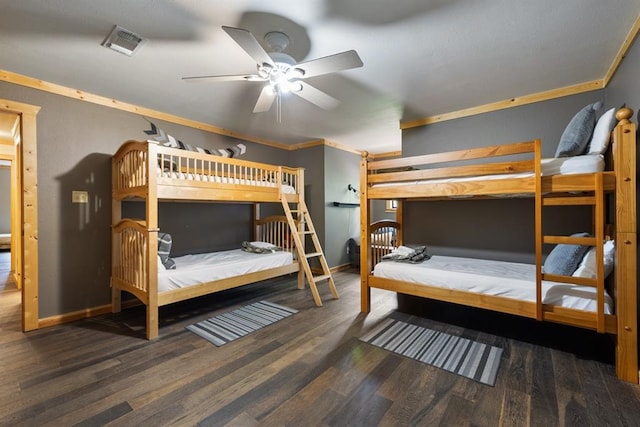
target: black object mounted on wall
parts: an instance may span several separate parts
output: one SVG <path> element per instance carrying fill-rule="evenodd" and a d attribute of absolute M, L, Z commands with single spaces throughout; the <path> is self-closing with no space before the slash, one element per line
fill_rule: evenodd
<path fill-rule="evenodd" d="M 333 204 L 333 206 L 338 207 L 358 207 L 361 205 L 358 203 L 352 203 L 338 202 L 334 201 Z"/>

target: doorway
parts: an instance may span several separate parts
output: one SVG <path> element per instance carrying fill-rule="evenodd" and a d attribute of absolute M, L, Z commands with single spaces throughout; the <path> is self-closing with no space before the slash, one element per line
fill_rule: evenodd
<path fill-rule="evenodd" d="M 18 286 L 14 276 L 15 272 L 14 263 L 11 254 L 12 226 L 11 207 L 14 197 L 11 183 L 12 171 L 12 160 L 3 158 L 5 156 L 0 153 L 0 293 L 18 290 Z"/>
<path fill-rule="evenodd" d="M 9 279 L 15 282 L 17 292 L 8 292 L 0 294 L 3 308 L 8 304 L 16 311 L 15 316 L 9 316 L 10 319 L 15 319 L 16 329 L 26 331 L 38 329 L 38 271 L 37 194 L 36 117 L 39 107 L 8 100 L 0 99 L 0 160 L 9 161 L 10 189 L 10 220 Z"/>

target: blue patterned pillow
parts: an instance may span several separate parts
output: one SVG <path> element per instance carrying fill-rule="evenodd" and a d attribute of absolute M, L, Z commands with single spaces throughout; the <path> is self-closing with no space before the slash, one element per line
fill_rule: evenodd
<path fill-rule="evenodd" d="M 165 269 L 175 269 L 176 267 L 175 261 L 169 256 L 171 250 L 172 242 L 172 237 L 169 233 L 164 233 L 158 232 L 158 254 Z"/>
<path fill-rule="evenodd" d="M 543 266 L 543 272 L 547 274 L 551 274 L 568 276 L 572 275 L 577 268 L 584 256 L 592 246 L 585 245 L 563 244 L 557 244 L 549 254 L 546 259 Z M 571 234 L 571 237 L 590 237 L 590 233 L 582 233 Z"/>
<path fill-rule="evenodd" d="M 555 157 L 569 157 L 584 154 L 591 139 L 595 124 L 596 111 L 600 110 L 603 106 L 602 102 L 598 101 L 583 108 L 573 117 L 565 129 L 560 139 L 555 155 Z"/>

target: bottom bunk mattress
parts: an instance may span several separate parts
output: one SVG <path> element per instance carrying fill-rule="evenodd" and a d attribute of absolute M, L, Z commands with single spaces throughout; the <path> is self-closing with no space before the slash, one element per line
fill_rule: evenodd
<path fill-rule="evenodd" d="M 446 256 L 432 256 L 429 260 L 416 264 L 391 261 L 384 261 L 375 265 L 373 276 L 450 289 L 510 298 L 516 300 L 536 302 L 536 288 L 535 284 L 536 266 L 528 264 Z M 546 281 L 542 281 L 543 304 L 596 312 L 596 289 L 592 287 Z M 605 292 L 605 314 L 613 314 L 612 298 Z"/>
<path fill-rule="evenodd" d="M 208 253 L 187 255 L 173 258 L 176 265 L 176 269 L 165 270 L 159 261 L 158 284 L 158 291 L 161 292 L 247 274 L 278 267 L 282 267 L 293 263 L 293 256 L 291 252 L 283 251 L 268 253 L 253 253 L 244 251 L 240 249 Z"/>

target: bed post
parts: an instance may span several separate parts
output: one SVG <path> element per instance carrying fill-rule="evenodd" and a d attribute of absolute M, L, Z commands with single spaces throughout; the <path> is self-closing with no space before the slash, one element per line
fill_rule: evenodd
<path fill-rule="evenodd" d="M 112 234 L 112 265 L 111 282 L 115 275 L 114 266 L 115 260 L 119 258 L 120 245 L 117 239 L 117 234 L 114 227 L 122 220 L 122 204 L 121 199 L 117 198 L 112 194 L 112 224 L 111 228 Z M 118 287 L 114 286 L 112 282 L 111 285 L 112 303 L 111 305 L 112 313 L 117 313 L 121 311 L 121 291 Z M 115 164 L 115 158 L 112 158 L 112 189 L 117 187 L 116 183 L 118 175 Z"/>
<path fill-rule="evenodd" d="M 616 214 L 616 272 L 615 276 L 616 286 L 617 340 L 616 349 L 616 371 L 618 378 L 638 384 L 637 284 L 637 252 L 636 173 L 636 126 L 629 121 L 634 112 L 628 108 L 623 108 L 617 111 L 616 118 L 620 121 L 613 132 L 613 153 L 614 169 L 616 173 L 616 199 L 615 204 Z"/>
<path fill-rule="evenodd" d="M 156 173 L 157 161 L 157 145 L 153 143 L 148 143 L 146 169 L 147 181 L 145 206 L 146 204 L 146 217 L 147 261 L 147 317 L 146 321 L 147 331 L 147 339 L 151 340 L 158 337 L 158 272 L 157 268 L 158 250 L 158 243 L 157 239 L 158 227 L 158 218 L 157 177 Z"/>
<path fill-rule="evenodd" d="M 364 151 L 361 155 L 360 170 L 360 266 L 361 288 L 361 312 L 366 313 L 370 311 L 370 303 L 371 293 L 368 284 L 368 276 L 371 271 L 371 250 L 369 242 L 370 234 L 369 228 L 370 222 L 370 218 L 368 192 L 368 152 Z"/>
<path fill-rule="evenodd" d="M 404 245 L 404 228 L 403 224 L 404 214 L 404 207 L 405 205 L 404 200 L 398 199 L 400 200 L 396 200 L 396 217 L 395 221 L 400 225 L 399 230 L 397 230 L 397 233 L 395 245 L 397 247 Z"/>

